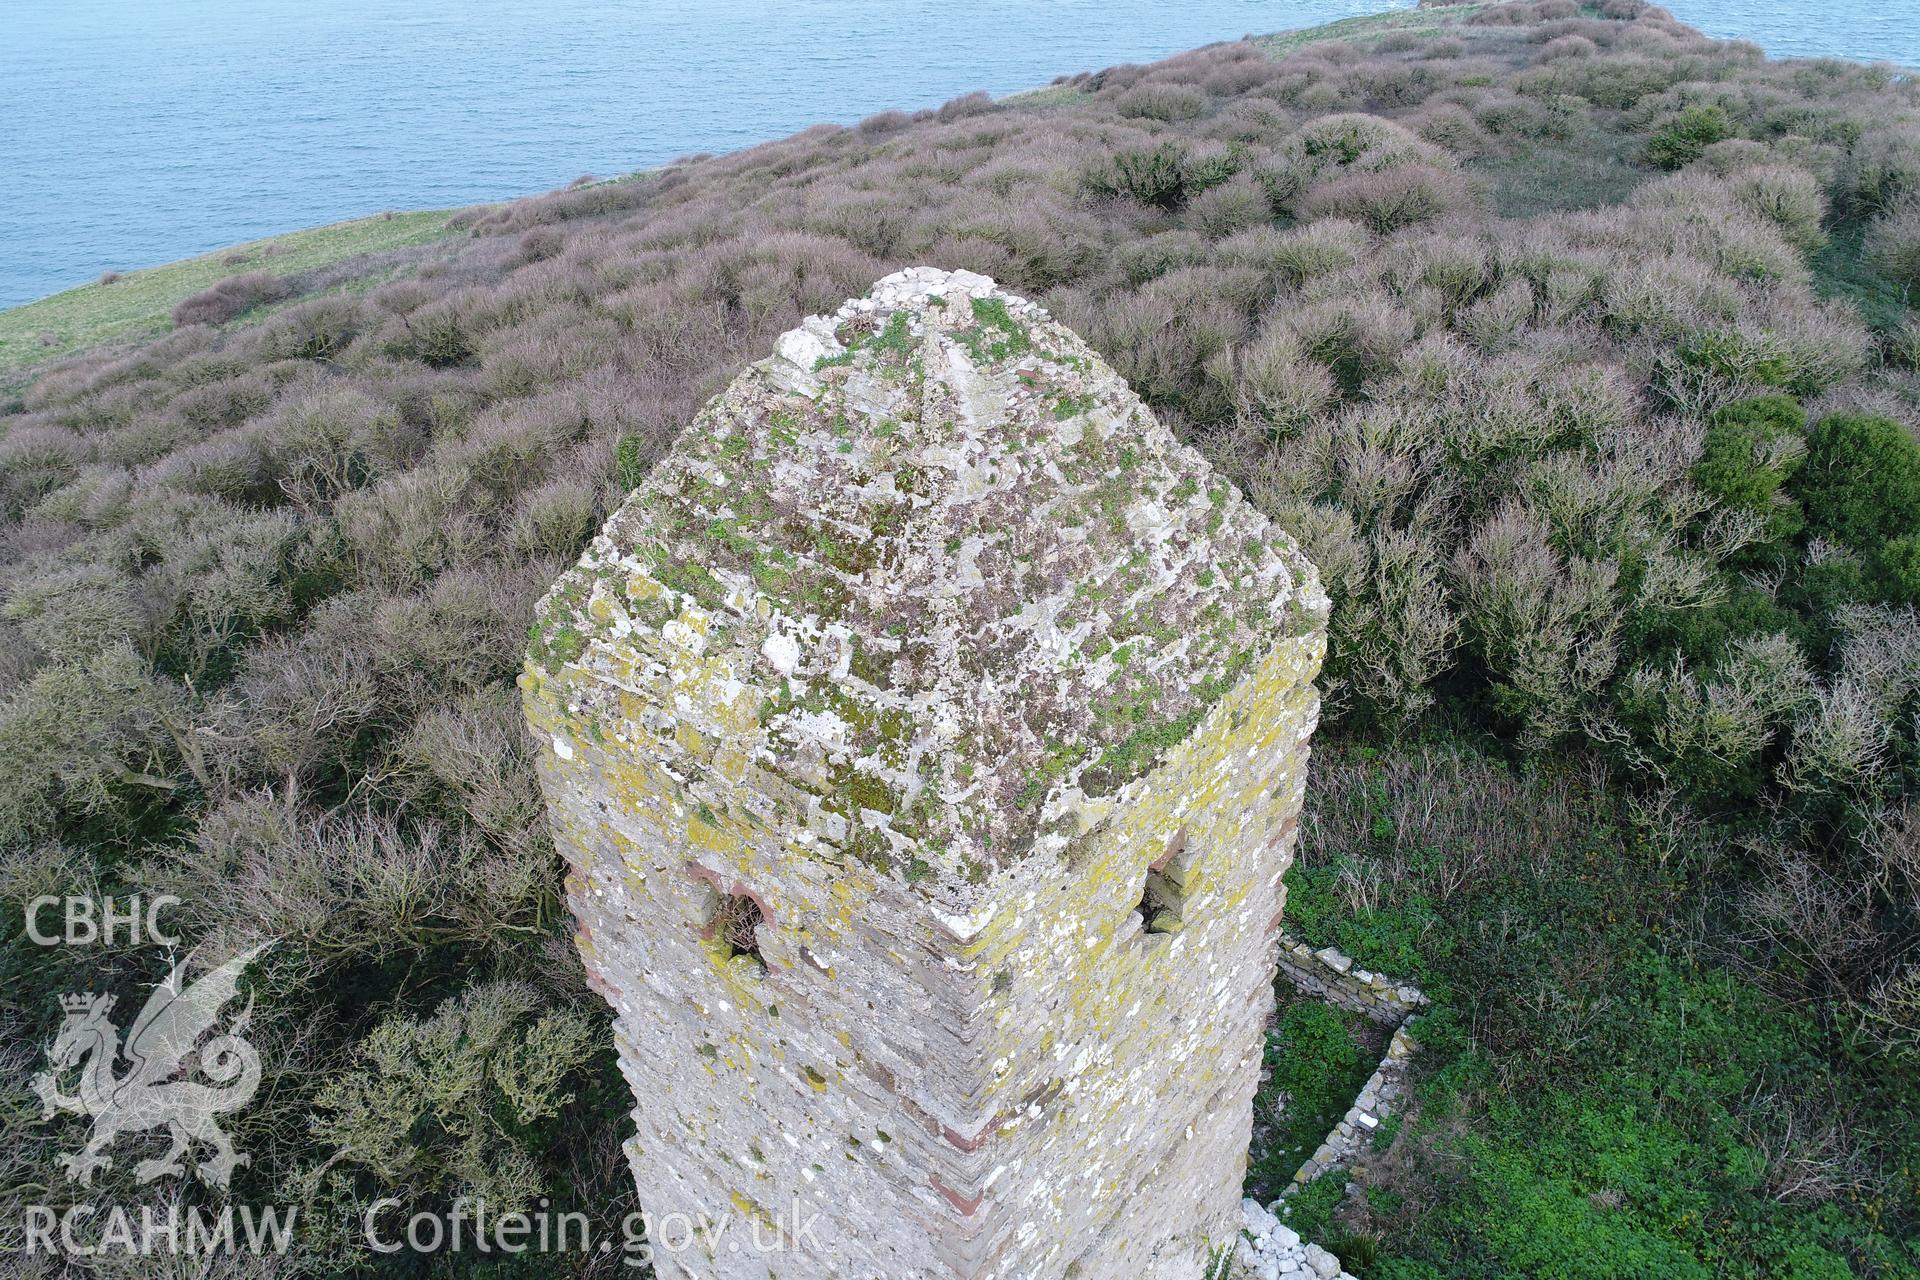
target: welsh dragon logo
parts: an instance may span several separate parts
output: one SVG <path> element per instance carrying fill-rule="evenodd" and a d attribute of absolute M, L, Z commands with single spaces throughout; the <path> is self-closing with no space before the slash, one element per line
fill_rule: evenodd
<path fill-rule="evenodd" d="M 252 1016 L 253 998 L 224 1031 L 201 1044 L 235 994 L 239 975 L 268 944 L 263 942 L 186 986 L 184 958 L 154 990 L 133 1022 L 124 1047 L 110 1015 L 116 999 L 111 995 L 71 994 L 62 997 L 65 1019 L 49 1051 L 48 1068 L 33 1079 L 45 1120 L 64 1110 L 92 1117 L 94 1126 L 83 1148 L 61 1157 L 69 1179 L 90 1186 L 94 1170 L 112 1166 L 107 1151 L 121 1135 L 165 1127 L 173 1143 L 165 1155 L 139 1162 L 134 1171 L 140 1184 L 183 1171 L 182 1157 L 197 1143 L 214 1149 L 211 1158 L 196 1157 L 195 1174 L 210 1186 L 227 1187 L 234 1168 L 248 1165 L 250 1157 L 237 1154 L 215 1118 L 244 1106 L 253 1097 L 262 1075 L 259 1056 L 242 1034 Z M 61 1093 L 61 1078 L 78 1067 L 76 1093 Z"/>

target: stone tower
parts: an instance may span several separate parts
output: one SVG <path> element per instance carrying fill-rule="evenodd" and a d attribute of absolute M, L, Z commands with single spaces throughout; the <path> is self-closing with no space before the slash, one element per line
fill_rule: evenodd
<path fill-rule="evenodd" d="M 710 404 L 542 603 L 522 684 L 588 971 L 613 1008 L 620 1060 L 637 1098 L 632 1164 L 646 1212 L 728 1224 L 721 1231 L 657 1241 L 661 1275 L 794 1280 L 1191 1280 L 1235 1238 L 1283 891 L 1305 776 L 1328 602 L 1299 549 L 1169 432 L 1079 337 L 982 276 L 920 268 L 892 275 L 830 318 L 810 318 Z"/>

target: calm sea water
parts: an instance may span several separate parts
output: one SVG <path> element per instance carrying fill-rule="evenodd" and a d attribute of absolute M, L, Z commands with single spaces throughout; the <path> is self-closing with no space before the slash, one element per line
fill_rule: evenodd
<path fill-rule="evenodd" d="M 390 208 L 450 206 L 546 190 L 582 174 L 624 173 L 694 151 L 726 151 L 823 121 L 848 123 L 881 109 L 927 107 L 976 88 L 999 95 L 1044 83 L 1060 73 L 1156 58 L 1203 43 L 1403 6 L 1404 0 L 571 0 L 0 0 L 0 308 L 83 283 L 105 269 L 153 265 L 250 239 Z M 1676 13 L 1713 34 L 1753 38 L 1777 53 L 1886 58 L 1920 66 L 1920 0 L 1677 0 Z"/>

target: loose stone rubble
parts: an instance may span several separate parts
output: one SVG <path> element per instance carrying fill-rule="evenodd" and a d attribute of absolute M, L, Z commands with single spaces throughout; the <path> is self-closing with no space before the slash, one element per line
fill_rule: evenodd
<path fill-rule="evenodd" d="M 1251 1109 L 1276 970 L 1275 943 L 1317 705 L 1327 600 L 1300 550 L 1161 426 L 1105 362 L 1043 311 L 977 275 L 920 268 L 891 276 L 831 317 L 808 319 L 710 404 L 540 606 L 521 686 L 589 977 L 614 1007 L 617 1050 L 638 1102 L 630 1158 L 646 1210 L 734 1224 L 656 1260 L 663 1277 L 1191 1280 L 1239 1239 Z"/>
<path fill-rule="evenodd" d="M 1298 1234 L 1279 1220 L 1273 1212 L 1249 1198 L 1242 1202 L 1244 1233 L 1235 1250 L 1233 1280 L 1352 1280 L 1334 1255 L 1314 1244 L 1302 1240 Z"/>

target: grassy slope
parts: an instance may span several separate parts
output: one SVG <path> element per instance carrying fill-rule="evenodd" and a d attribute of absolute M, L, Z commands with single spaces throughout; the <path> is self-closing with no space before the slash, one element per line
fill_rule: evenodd
<path fill-rule="evenodd" d="M 428 210 L 356 219 L 260 240 L 157 267 L 125 273 L 109 284 L 93 283 L 0 312 L 0 385 L 19 381 L 27 370 L 53 359 L 106 344 L 138 341 L 167 331 L 171 309 L 187 297 L 236 272 L 266 270 L 282 276 L 427 243 L 442 237 L 455 210 Z"/>
<path fill-rule="evenodd" d="M 1648 176 L 1607 139 L 1604 144 L 1584 149 L 1544 146 L 1467 166 L 1485 181 L 1495 209 L 1504 218 L 1525 218 L 1555 209 L 1596 207 L 1617 202 Z M 1466 20 L 1487 6 L 1479 3 L 1395 10 L 1257 38 L 1254 42 L 1276 60 L 1316 44 L 1339 43 L 1367 52 L 1389 36 L 1419 40 L 1444 38 L 1461 41 L 1472 52 L 1513 40 L 1513 28 L 1468 26 Z"/>
<path fill-rule="evenodd" d="M 1313 44 L 1332 42 L 1350 43 L 1365 49 L 1387 35 L 1402 34 L 1418 38 L 1427 38 L 1444 33 L 1451 36 L 1461 35 L 1465 20 L 1485 6 L 1478 4 L 1460 4 L 1431 8 L 1399 9 L 1376 15 L 1364 15 L 1307 28 L 1280 32 L 1256 38 L 1253 42 L 1276 59 Z"/>
<path fill-rule="evenodd" d="M 1372 15 L 1362 15 L 1310 27 L 1281 31 L 1251 38 L 1251 42 L 1276 60 L 1308 46 L 1325 43 L 1349 44 L 1366 50 L 1389 35 L 1403 34 L 1419 38 L 1463 32 L 1470 35 L 1488 34 L 1461 27 L 1466 18 L 1485 6 L 1478 4 L 1462 4 L 1430 9 L 1399 9 Z M 1007 96 L 1003 101 L 1016 102 L 1022 106 L 1066 106 L 1085 101 L 1093 95 L 1071 84 L 1055 84 Z M 1496 29 L 1489 29 L 1495 35 L 1506 34 Z"/>

